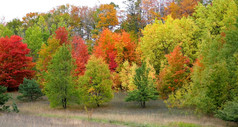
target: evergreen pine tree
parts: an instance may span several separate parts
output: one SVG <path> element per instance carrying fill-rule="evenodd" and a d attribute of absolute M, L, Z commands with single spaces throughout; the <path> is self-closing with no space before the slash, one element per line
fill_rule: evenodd
<path fill-rule="evenodd" d="M 19 91 L 18 92 L 22 94 L 23 95 L 21 95 L 17 97 L 19 100 L 34 101 L 41 97 L 42 95 L 43 97 L 43 93 L 42 93 L 40 88 L 36 81 L 33 78 L 32 80 L 24 78 L 23 84 L 20 84 L 19 89 Z"/>
<path fill-rule="evenodd" d="M 10 98 L 11 97 L 7 94 L 4 93 L 7 91 L 7 88 L 3 86 L 0 86 L 0 110 L 4 110 L 2 109 L 6 108 L 5 104 Z M 8 105 L 8 107 L 9 107 L 9 106 Z"/>

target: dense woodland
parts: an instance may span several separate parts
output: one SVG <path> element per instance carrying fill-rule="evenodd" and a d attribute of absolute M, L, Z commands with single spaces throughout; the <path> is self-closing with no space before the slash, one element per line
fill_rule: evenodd
<path fill-rule="evenodd" d="M 124 3 L 127 10 L 121 10 L 119 6 L 114 3 L 91 7 L 68 5 L 63 5 L 55 8 L 46 13 L 31 12 L 21 19 L 14 19 L 8 22 L 2 22 L 0 25 L 0 66 L 0 107 L 10 98 L 4 96 L 7 87 L 8 90 L 17 90 L 21 91 L 25 89 L 34 87 L 39 95 L 32 95 L 28 100 L 34 100 L 39 96 L 45 95 L 48 99 L 51 107 L 60 107 L 67 108 L 68 105 L 75 104 L 99 107 L 104 103 L 108 102 L 113 98 L 114 92 L 122 91 L 127 93 L 127 97 L 124 101 L 138 101 L 141 107 L 145 108 L 147 101 L 152 100 L 163 99 L 168 107 L 193 108 L 195 111 L 213 115 L 222 119 L 232 121 L 238 122 L 238 20 L 238 0 L 233 0 L 126 0 Z M 29 90 L 26 95 L 32 93 Z"/>

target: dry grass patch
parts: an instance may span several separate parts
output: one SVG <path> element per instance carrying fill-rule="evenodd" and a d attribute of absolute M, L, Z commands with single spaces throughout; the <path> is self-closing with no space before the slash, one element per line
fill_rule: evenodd
<path fill-rule="evenodd" d="M 72 106 L 65 110 L 60 108 L 56 109 L 50 108 L 49 103 L 46 97 L 43 98 L 35 102 L 21 102 L 15 99 L 18 93 L 13 93 L 14 100 L 17 104 L 21 114 L 27 114 L 39 116 L 50 117 L 58 117 L 71 118 L 85 120 L 90 119 L 99 122 L 110 123 L 110 120 L 114 124 L 120 123 L 120 121 L 124 125 L 133 126 L 133 124 L 137 125 L 150 126 L 156 126 L 154 125 L 163 126 L 179 126 L 179 124 L 188 126 L 185 123 L 191 123 L 192 125 L 203 126 L 220 127 L 233 126 L 237 126 L 237 124 L 230 122 L 226 122 L 222 120 L 216 118 L 203 115 L 197 115 L 192 112 L 194 111 L 183 109 L 173 109 L 169 110 L 165 105 L 162 100 L 151 101 L 146 104 L 147 107 L 143 109 L 139 107 L 136 103 L 130 102 L 130 103 L 123 101 L 126 95 L 123 93 L 115 93 L 115 98 L 109 103 L 102 106 L 98 108 L 93 108 L 87 107 L 87 112 L 83 106 Z"/>

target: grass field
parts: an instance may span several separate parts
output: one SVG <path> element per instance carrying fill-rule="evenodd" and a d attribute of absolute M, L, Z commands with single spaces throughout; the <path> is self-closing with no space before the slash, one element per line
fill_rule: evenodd
<path fill-rule="evenodd" d="M 13 99 L 9 102 L 9 104 L 13 101 L 15 101 L 20 111 L 20 113 L 16 115 L 20 118 L 25 116 L 27 120 L 30 115 L 30 118 L 40 119 L 43 121 L 48 121 L 44 119 L 48 119 L 49 123 L 53 126 L 55 120 L 57 125 L 59 125 L 59 119 L 64 119 L 63 125 L 72 125 L 72 120 L 74 124 L 75 123 L 80 122 L 81 126 L 83 121 L 83 125 L 94 126 L 96 122 L 101 124 L 96 124 L 96 126 L 135 126 L 148 127 L 152 126 L 165 127 L 207 127 L 216 127 L 237 126 L 237 124 L 230 122 L 226 122 L 216 118 L 203 115 L 194 114 L 192 110 L 184 109 L 168 109 L 165 105 L 162 100 L 153 101 L 147 102 L 146 108 L 142 109 L 137 103 L 130 102 L 130 103 L 123 101 L 126 95 L 123 93 L 115 93 L 114 99 L 110 102 L 98 108 L 87 108 L 87 112 L 84 107 L 76 106 L 72 106 L 65 110 L 60 108 L 56 109 L 50 108 L 49 103 L 45 97 L 35 102 L 23 102 L 16 100 L 17 92 L 12 93 Z M 11 115 L 7 116 L 11 117 L 15 116 L 11 112 Z M 3 117 L 7 117 L 6 115 Z"/>

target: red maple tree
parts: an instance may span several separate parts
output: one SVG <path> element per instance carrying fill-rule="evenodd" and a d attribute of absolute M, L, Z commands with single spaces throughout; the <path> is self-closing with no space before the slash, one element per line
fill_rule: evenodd
<path fill-rule="evenodd" d="M 61 44 L 66 43 L 67 45 L 68 41 L 68 32 L 65 27 L 60 27 L 55 31 L 55 35 L 54 35 L 56 39 L 60 40 L 60 44 L 63 45 Z"/>
<path fill-rule="evenodd" d="M 169 53 L 171 54 L 166 55 L 168 61 L 168 65 L 165 66 L 164 69 L 160 72 L 159 77 L 158 89 L 160 92 L 160 96 L 161 94 L 162 98 L 166 99 L 168 95 L 169 94 L 177 89 L 182 87 L 186 80 L 188 80 L 191 69 L 189 66 L 190 62 L 189 58 L 183 55 L 180 47 L 178 46 L 174 48 L 173 52 Z"/>
<path fill-rule="evenodd" d="M 75 71 L 76 71 L 76 75 L 84 75 L 84 73 L 86 69 L 85 65 L 86 65 L 89 58 L 89 55 L 87 46 L 84 42 L 84 41 L 81 37 L 77 36 L 75 36 L 73 37 L 72 46 L 72 55 L 75 60 L 76 58 L 76 65 L 77 67 Z"/>
<path fill-rule="evenodd" d="M 9 88 L 18 88 L 18 86 L 22 83 L 24 78 L 32 78 L 35 72 L 31 69 L 33 68 L 35 64 L 32 61 L 32 57 L 25 56 L 30 53 L 30 49 L 27 48 L 27 44 L 23 44 L 22 39 L 21 37 L 15 35 L 10 38 L 6 37 L 4 38 L 0 38 L 0 84 L 1 86 L 5 86 Z"/>
<path fill-rule="evenodd" d="M 97 44 L 94 48 L 94 50 L 93 54 L 97 57 L 102 57 L 109 65 L 109 67 L 111 71 L 115 71 L 117 67 L 127 60 L 127 61 L 131 62 L 129 63 L 135 62 L 139 59 L 137 59 L 138 55 L 136 51 L 137 46 L 131 39 L 129 34 L 125 32 L 119 33 L 114 33 L 112 32 L 108 29 L 104 29 L 100 35 L 99 39 L 97 40 Z"/>

